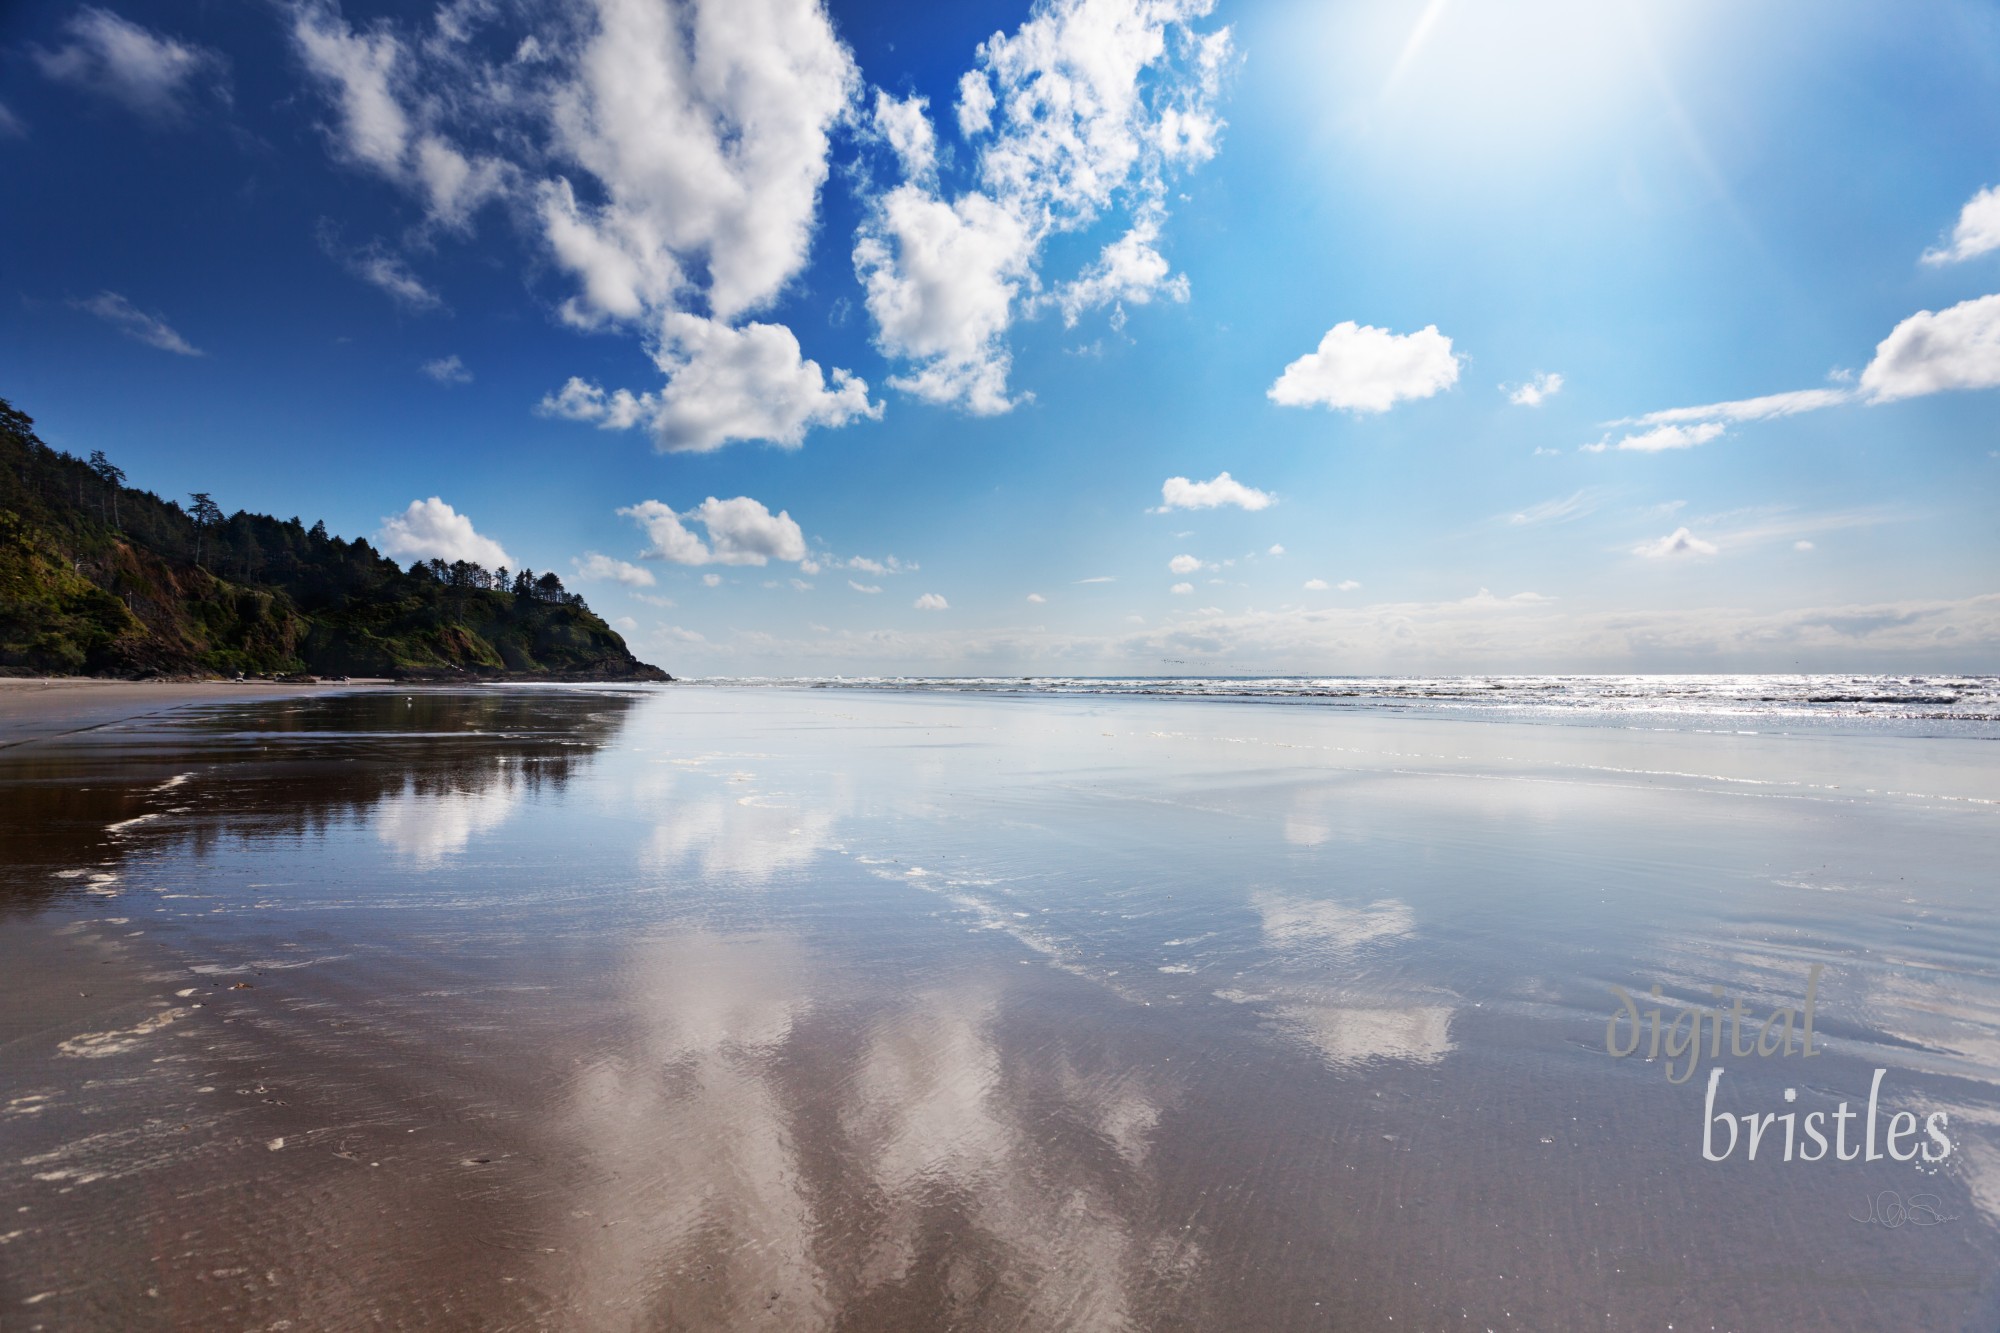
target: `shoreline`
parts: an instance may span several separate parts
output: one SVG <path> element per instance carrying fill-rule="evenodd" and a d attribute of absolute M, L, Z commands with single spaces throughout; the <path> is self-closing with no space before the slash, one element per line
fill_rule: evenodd
<path fill-rule="evenodd" d="M 88 677 L 0 677 L 0 750 L 57 739 L 198 704 L 229 704 L 311 696 L 341 691 L 402 690 L 541 684 L 631 684 L 624 681 L 401 681 L 390 678 L 354 678 L 343 681 L 120 680 Z"/>

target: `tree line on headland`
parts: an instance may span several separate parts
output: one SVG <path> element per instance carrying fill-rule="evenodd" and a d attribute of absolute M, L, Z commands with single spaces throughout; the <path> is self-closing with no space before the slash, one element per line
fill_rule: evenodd
<path fill-rule="evenodd" d="M 0 674 L 178 675 L 295 673 L 453 678 L 670 680 L 670 676 L 632 656 L 622 638 L 551 572 L 490 570 L 466 561 L 419 560 L 405 569 L 363 540 L 328 535 L 325 525 L 244 512 L 226 514 L 207 492 L 192 493 L 187 507 L 126 485 L 124 473 L 99 451 L 84 461 L 37 438 L 32 419 L 0 398 Z"/>

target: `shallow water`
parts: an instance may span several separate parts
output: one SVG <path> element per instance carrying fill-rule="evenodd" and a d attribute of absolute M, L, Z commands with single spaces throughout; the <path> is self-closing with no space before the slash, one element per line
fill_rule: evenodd
<path fill-rule="evenodd" d="M 369 694 L 193 710 L 0 753 L 0 1199 L 0 1326 L 1195 1329 L 1480 1328 L 1994 1329 L 2000 1322 L 2000 903 L 1993 890 L 2000 747 L 1969 737 L 1566 725 L 1189 699 L 679 687 Z M 1648 1005 L 1801 1006 L 1812 984 L 1816 1057 L 1721 1056 L 1695 1068 L 1605 1051 L 1615 984 Z M 1778 1134 L 1703 1160 L 1704 1092 L 1719 1064 L 1718 1111 L 1782 1114 L 1865 1107 L 1879 1067 L 1879 1145 L 1895 1112 L 1946 1113 L 1943 1161 L 1782 1161 Z"/>

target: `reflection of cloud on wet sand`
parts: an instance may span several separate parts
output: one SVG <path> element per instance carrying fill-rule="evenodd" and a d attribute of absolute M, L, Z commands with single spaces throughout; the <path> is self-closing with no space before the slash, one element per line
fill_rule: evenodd
<path fill-rule="evenodd" d="M 654 1327 L 670 1311 L 675 1324 L 720 1326 L 825 1327 L 831 1323 L 824 1272 L 812 1253 L 818 1220 L 808 1196 L 783 1090 L 769 1068 L 807 1006 L 807 963 L 795 942 L 783 936 L 725 936 L 696 932 L 670 939 L 643 941 L 632 951 L 626 997 L 629 1038 L 591 1059 L 577 1076 L 563 1130 L 585 1159 L 585 1178 L 569 1197 L 565 1281 L 574 1311 L 595 1327 Z"/>
<path fill-rule="evenodd" d="M 1060 1057 L 1015 1069 L 994 1040 L 997 1021 L 993 999 L 946 992 L 921 998 L 875 1031 L 853 1084 L 855 1099 L 842 1122 L 883 1203 L 884 1217 L 867 1251 L 860 1279 L 868 1288 L 905 1282 L 942 1232 L 955 1237 L 946 1286 L 973 1292 L 1005 1275 L 1021 1305 L 1017 1320 L 1021 1327 L 1127 1328 L 1137 1326 L 1133 1287 L 1191 1274 L 1200 1257 L 1192 1243 L 1163 1233 L 1148 1236 L 1120 1204 L 1129 1173 L 1144 1170 L 1161 1110 L 1160 1093 L 1141 1087 L 1128 1070 L 1100 1080 L 1088 1077 Z M 1054 1147 L 1052 1127 L 1065 1120 L 1111 1153 L 1095 1162 L 1074 1160 Z"/>
<path fill-rule="evenodd" d="M 373 817 L 379 839 L 413 867 L 427 869 L 441 865 L 447 857 L 462 853 L 474 838 L 498 828 L 521 805 L 522 795 L 516 783 L 500 770 L 492 784 L 477 790 L 456 790 L 439 793 L 420 792 L 407 783 L 402 791 L 385 799 Z"/>
<path fill-rule="evenodd" d="M 1252 893 L 1251 904 L 1261 915 L 1264 944 L 1285 959 L 1329 951 L 1350 952 L 1370 942 L 1409 936 L 1413 931 L 1414 917 L 1407 904 L 1388 898 L 1362 906 L 1350 906 L 1336 901 L 1295 898 L 1272 893 Z"/>
<path fill-rule="evenodd" d="M 1383 1059 L 1432 1064 L 1455 1048 L 1448 1033 L 1452 1010 L 1449 1006 L 1424 1005 L 1395 1008 L 1364 1008 L 1337 1006 L 1289 1004 L 1278 1006 L 1273 1016 L 1290 1034 L 1307 1042 L 1330 1064 L 1344 1069 Z"/>
<path fill-rule="evenodd" d="M 767 885 L 782 874 L 803 867 L 831 841 L 836 813 L 828 807 L 792 804 L 789 797 L 768 796 L 736 785 L 714 795 L 676 796 L 674 774 L 660 774 L 649 783 L 641 802 L 648 817 L 657 821 L 643 852 L 644 865 L 660 874 L 692 862 L 706 880 L 758 886 Z"/>
<path fill-rule="evenodd" d="M 1261 892 L 1251 894 L 1250 904 L 1260 915 L 1263 941 L 1284 973 L 1304 966 L 1323 973 L 1336 968 L 1340 978 L 1339 999 L 1329 1002 L 1320 988 L 1277 978 L 1257 986 L 1257 993 L 1239 987 L 1216 994 L 1235 1003 L 1269 1004 L 1266 1015 L 1274 1026 L 1337 1068 L 1351 1068 L 1382 1059 L 1432 1064 L 1454 1049 L 1449 1033 L 1452 1007 L 1435 1003 L 1400 1004 L 1390 995 L 1372 993 L 1351 974 L 1354 957 L 1367 949 L 1412 937 L 1415 917 L 1408 904 L 1390 898 L 1359 905 Z"/>
<path fill-rule="evenodd" d="M 1141 1326 L 1137 1292 L 1191 1276 L 1200 1252 L 1179 1230 L 1133 1220 L 1168 1090 L 1128 1065 L 1081 1060 L 1064 1041 L 1011 1051 L 998 992 L 977 990 L 884 996 L 857 1044 L 831 1039 L 827 1028 L 857 997 L 784 934 L 727 935 L 698 931 L 634 947 L 622 1007 L 629 1026 L 580 1067 L 558 1128 L 580 1178 L 558 1223 L 564 1306 L 596 1327 L 766 1327 L 785 1330 L 860 1326 L 910 1293 L 937 1290 L 1025 1327 L 1117 1329 Z"/>

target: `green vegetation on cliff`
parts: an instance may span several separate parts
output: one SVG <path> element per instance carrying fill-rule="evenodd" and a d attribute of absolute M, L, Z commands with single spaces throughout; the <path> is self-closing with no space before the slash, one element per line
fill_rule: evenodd
<path fill-rule="evenodd" d="M 225 516 L 206 494 L 194 494 L 190 509 L 123 485 L 123 473 L 97 452 L 87 463 L 38 440 L 31 420 L 0 398 L 0 674 L 320 674 L 567 679 L 670 679 L 632 656 L 621 637 L 552 574 L 494 572 L 466 562 L 423 561 L 404 569 L 365 542 L 330 537 L 323 526 L 241 512 Z"/>

